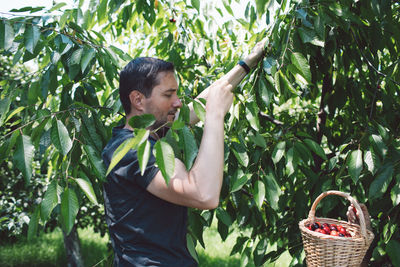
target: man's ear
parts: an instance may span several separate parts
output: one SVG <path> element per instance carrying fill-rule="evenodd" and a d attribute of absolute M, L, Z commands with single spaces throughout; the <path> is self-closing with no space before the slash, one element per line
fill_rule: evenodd
<path fill-rule="evenodd" d="M 136 90 L 133 90 L 129 95 L 130 102 L 132 107 L 135 109 L 139 111 L 143 111 L 143 100 L 145 96 L 140 92 Z"/>

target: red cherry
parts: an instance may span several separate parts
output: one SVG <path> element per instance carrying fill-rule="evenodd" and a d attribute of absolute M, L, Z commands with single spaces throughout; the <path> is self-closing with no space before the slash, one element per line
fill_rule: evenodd
<path fill-rule="evenodd" d="M 339 234 L 340 233 L 344 235 L 346 234 L 346 232 L 345 228 L 340 228 L 339 230 Z"/>
<path fill-rule="evenodd" d="M 322 229 L 328 234 L 330 234 L 331 231 L 329 227 L 327 226 L 326 226 Z"/>
<path fill-rule="evenodd" d="M 339 236 L 339 233 L 336 231 L 334 230 L 330 232 L 330 235 L 333 236 Z"/>

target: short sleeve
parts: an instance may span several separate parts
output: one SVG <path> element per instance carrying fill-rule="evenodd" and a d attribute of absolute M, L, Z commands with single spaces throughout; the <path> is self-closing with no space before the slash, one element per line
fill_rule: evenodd
<path fill-rule="evenodd" d="M 137 155 L 137 151 L 131 149 L 120 161 L 113 169 L 110 173 L 107 179 L 111 179 L 118 184 L 123 180 L 124 182 L 134 183 L 138 185 L 144 189 L 146 189 L 155 176 L 159 170 L 159 168 L 155 166 L 156 160 L 152 152 L 151 153 L 145 170 L 142 176 Z M 125 138 L 117 138 L 106 147 L 103 151 L 102 157 L 105 164 L 108 167 L 111 161 L 114 152 L 118 147 L 126 138 L 124 135 Z M 152 151 L 155 141 L 150 139 L 151 149 Z"/>

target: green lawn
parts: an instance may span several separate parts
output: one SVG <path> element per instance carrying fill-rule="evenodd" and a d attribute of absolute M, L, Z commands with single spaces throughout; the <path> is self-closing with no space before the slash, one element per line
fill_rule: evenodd
<path fill-rule="evenodd" d="M 24 236 L 18 242 L 11 244 L 3 243 L 0 247 L 0 266 L 4 267 L 13 266 L 66 266 L 65 254 L 63 244 L 62 234 L 60 229 L 56 229 L 53 233 L 42 234 L 35 240 L 28 242 Z M 229 255 L 237 237 L 237 233 L 232 233 L 225 242 L 222 241 L 214 225 L 205 231 L 204 236 L 206 247 L 205 249 L 198 245 L 197 249 L 200 267 L 231 267 L 240 266 L 240 260 L 239 255 L 231 256 Z M 78 229 L 79 233 L 83 257 L 86 266 L 111 266 L 112 260 L 112 252 L 107 248 L 108 236 L 102 237 L 90 229 Z"/>

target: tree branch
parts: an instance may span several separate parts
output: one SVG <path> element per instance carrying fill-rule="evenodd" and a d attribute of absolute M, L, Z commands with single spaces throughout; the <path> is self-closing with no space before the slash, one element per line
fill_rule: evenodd
<path fill-rule="evenodd" d="M 271 116 L 265 113 L 260 111 L 259 114 L 266 119 L 271 122 L 275 124 L 275 125 L 282 126 L 284 125 L 284 123 L 280 121 L 275 119 Z"/>

